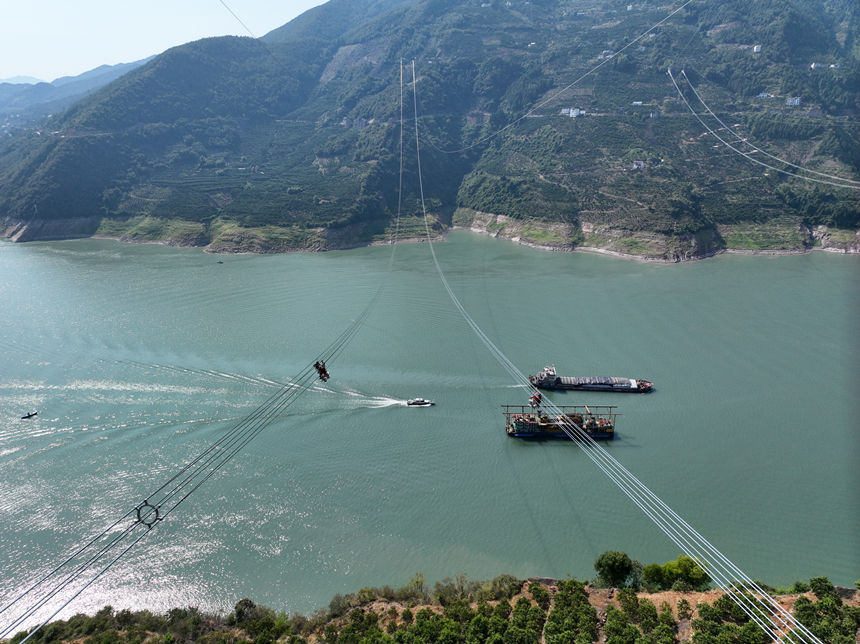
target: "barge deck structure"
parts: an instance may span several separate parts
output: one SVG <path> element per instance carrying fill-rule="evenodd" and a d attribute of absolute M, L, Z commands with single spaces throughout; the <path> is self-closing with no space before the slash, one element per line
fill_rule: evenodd
<path fill-rule="evenodd" d="M 653 391 L 653 383 L 648 380 L 600 376 L 592 377 L 558 376 L 554 365 L 547 366 L 536 375 L 529 375 L 529 382 L 537 388 L 551 390 L 570 390 L 603 391 L 634 393 L 645 393 Z"/>
<path fill-rule="evenodd" d="M 552 417 L 542 410 L 526 405 L 502 405 L 506 420 L 506 432 L 508 436 L 522 438 L 570 438 L 564 427 L 576 437 L 578 433 L 569 423 L 577 425 L 590 437 L 595 440 L 610 440 L 614 439 L 615 420 L 619 414 L 615 412 L 616 406 L 558 406 L 562 413 Z"/>

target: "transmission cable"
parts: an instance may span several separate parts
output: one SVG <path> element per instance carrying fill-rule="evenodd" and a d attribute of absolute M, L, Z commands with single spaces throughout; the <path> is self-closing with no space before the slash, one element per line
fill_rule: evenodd
<path fill-rule="evenodd" d="M 700 116 L 693 108 L 678 85 L 672 73 L 670 67 L 667 72 L 679 95 L 690 111 L 707 131 L 728 148 L 755 163 L 771 170 L 807 181 L 819 183 L 847 189 L 860 190 L 860 185 L 853 185 L 835 182 L 802 175 L 779 168 L 764 162 L 737 148 L 717 134 Z M 851 180 L 839 179 L 842 181 L 853 181 Z"/>
<path fill-rule="evenodd" d="M 38 623 L 19 644 L 26 642 L 106 572 L 139 542 L 172 513 L 201 486 L 241 452 L 244 447 L 285 412 L 325 371 L 325 366 L 318 368 L 337 359 L 360 329 L 375 306 L 391 275 L 400 226 L 402 195 L 402 180 L 401 176 L 395 226 L 393 231 L 391 259 L 385 277 L 364 309 L 324 351 L 317 355 L 315 364 L 306 366 L 289 384 L 281 388 L 158 487 L 104 530 L 76 549 L 60 563 L 0 608 L 0 616 L 19 604 L 23 609 L 4 626 L 0 626 L 0 638 L 8 637 L 15 629 L 22 627 L 50 602 L 63 592 L 72 592 L 49 616 Z M 403 126 L 402 113 L 403 81 L 401 69 L 401 109 L 400 135 L 402 155 Z M 72 589 L 72 584 L 88 575 L 92 575 L 79 587 Z M 400 170 L 402 176 L 403 163 L 401 158 Z M 26 599 L 30 604 L 23 608 Z"/>
<path fill-rule="evenodd" d="M 241 19 L 223 0 L 219 0 L 220 4 L 236 19 L 249 34 L 252 38 L 257 39 L 257 37 L 250 29 Z"/>
<path fill-rule="evenodd" d="M 711 109 L 696 90 L 687 76 L 685 70 L 681 70 L 681 74 L 687 82 L 690 89 L 709 114 L 727 131 L 731 133 L 741 142 L 764 155 L 779 162 L 806 172 L 831 179 L 860 185 L 860 181 L 812 170 L 796 164 L 771 154 L 751 143 L 736 132 L 720 119 Z"/>
<path fill-rule="evenodd" d="M 271 398 L 227 432 L 216 442 L 135 507 L 128 511 L 110 527 L 89 541 L 48 574 L 39 580 L 1 610 L 6 610 L 28 595 L 35 595 L 34 590 L 49 583 L 54 585 L 44 591 L 39 598 L 0 631 L 0 637 L 5 637 L 91 569 L 141 527 L 145 529 L 131 545 L 136 543 L 163 520 L 206 481 L 238 454 L 240 450 L 283 412 L 317 378 L 313 370 L 307 369 L 299 377 L 300 386 L 286 388 Z M 116 557 L 79 589 L 52 614 L 28 635 L 28 639 L 120 558 Z M 89 556 L 64 576 L 57 574 L 79 556 Z M 339 346 L 343 346 L 343 336 L 324 353 L 331 359 Z M 118 533 L 114 529 L 126 520 L 128 524 Z M 160 496 L 156 497 L 180 477 L 186 475 Z M 129 550 L 129 545 L 120 556 Z"/>
<path fill-rule="evenodd" d="M 581 427 L 564 414 L 561 409 L 548 401 L 546 406 L 557 419 L 564 432 L 624 493 L 639 508 L 685 553 L 703 568 L 735 604 L 739 606 L 750 619 L 770 637 L 777 633 L 789 632 L 801 642 L 820 644 L 820 640 L 725 556 L 696 531 L 664 502 L 604 449 Z M 468 313 L 449 284 L 440 265 L 432 242 L 424 197 L 423 182 L 421 170 L 417 99 L 417 86 L 413 62 L 413 97 L 418 181 L 428 243 L 438 275 L 452 302 L 467 323 L 501 366 L 509 373 L 515 382 L 536 395 L 537 390 L 518 368 L 501 352 Z"/>

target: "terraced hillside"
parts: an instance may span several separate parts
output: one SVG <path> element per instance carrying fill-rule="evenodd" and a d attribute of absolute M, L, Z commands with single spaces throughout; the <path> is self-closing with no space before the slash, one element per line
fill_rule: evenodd
<path fill-rule="evenodd" d="M 173 48 L 80 102 L 39 130 L 7 137 L 0 147 L 0 216 L 7 236 L 19 241 L 93 234 L 201 245 L 223 251 L 339 248 L 387 238 L 398 207 L 401 61 L 408 61 L 404 71 L 404 212 L 407 233 L 420 231 L 411 63 L 414 59 L 424 192 L 438 231 L 453 223 L 548 247 L 588 246 L 667 260 L 700 257 L 729 247 L 744 250 L 803 250 L 817 244 L 843 250 L 859 250 L 860 190 L 856 190 L 860 165 L 860 48 L 857 7 L 847 0 L 810 0 L 692 3 L 666 19 L 677 7 L 584 0 L 331 0 L 258 40 L 232 37 L 208 39 Z M 734 152 L 707 130 L 708 126 L 736 148 Z M 745 139 L 779 160 L 749 148 Z"/>

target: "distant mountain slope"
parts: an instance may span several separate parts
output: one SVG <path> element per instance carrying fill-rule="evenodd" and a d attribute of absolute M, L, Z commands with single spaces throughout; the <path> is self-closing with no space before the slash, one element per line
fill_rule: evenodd
<path fill-rule="evenodd" d="M 859 191 L 804 181 L 755 165 L 718 143 L 688 111 L 665 70 L 672 67 L 687 99 L 714 129 L 723 127 L 706 112 L 709 107 L 738 133 L 776 156 L 827 175 L 857 180 L 860 169 L 860 48 L 857 8 L 845 0 L 772 0 L 693 3 L 629 47 L 624 46 L 668 15 L 668 7 L 582 0 L 331 0 L 258 40 L 230 37 L 208 39 L 173 48 L 73 105 L 49 126 L 54 135 L 29 134 L 5 141 L 0 148 L 0 214 L 9 236 L 20 240 L 92 233 L 210 245 L 217 250 L 272 250 L 341 247 L 383 238 L 397 210 L 400 61 L 415 61 L 425 192 L 437 225 L 460 224 L 547 246 L 587 245 L 670 260 L 705 255 L 726 247 L 800 249 L 817 242 L 850 248 L 860 221 Z M 410 119 L 406 126 L 404 194 L 406 233 L 419 222 L 414 130 Z M 405 118 L 412 119 L 411 67 L 405 77 Z M 698 103 L 686 76 L 708 106 Z"/>
<path fill-rule="evenodd" d="M 88 93 L 109 83 L 131 70 L 147 62 L 150 58 L 134 62 L 111 65 L 103 65 L 76 76 L 67 76 L 56 79 L 50 83 L 38 81 L 26 84 L 0 81 L 0 117 L 14 115 L 27 121 L 32 121 L 52 112 L 65 109 Z"/>
<path fill-rule="evenodd" d="M 15 76 L 15 77 L 0 79 L 0 83 L 19 84 L 34 84 L 44 82 L 34 77 L 26 76 Z"/>

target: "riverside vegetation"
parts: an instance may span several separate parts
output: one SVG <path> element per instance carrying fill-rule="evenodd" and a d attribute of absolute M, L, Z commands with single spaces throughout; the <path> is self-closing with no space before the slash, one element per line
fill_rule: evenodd
<path fill-rule="evenodd" d="M 594 248 L 670 261 L 706 256 L 726 249 L 800 251 L 816 246 L 845 251 L 859 251 L 860 199 L 856 190 L 808 182 L 761 168 L 716 143 L 686 109 L 665 72 L 682 69 L 721 120 L 774 155 L 815 171 L 856 179 L 860 168 L 860 129 L 856 117 L 860 96 L 860 13 L 852 0 L 728 0 L 718 3 L 692 3 L 624 52 L 624 45 L 666 16 L 666 8 L 644 2 L 619 7 L 596 0 L 468 0 L 331 0 L 259 39 L 228 37 L 207 39 L 172 48 L 52 117 L 38 129 L 8 130 L 0 143 L 0 229 L 17 241 L 95 235 L 207 247 L 212 250 L 269 252 L 342 248 L 389 238 L 398 201 L 399 60 L 416 60 L 424 184 L 434 229 L 440 233 L 452 224 L 551 248 Z M 423 235 L 413 134 L 406 127 L 402 235 Z M 557 92 L 600 63 L 602 68 L 561 94 Z M 411 74 L 406 70 L 407 119 L 411 118 Z M 585 115 L 571 119 L 569 108 L 579 108 Z"/>
<path fill-rule="evenodd" d="M 770 640 L 722 591 L 708 591 L 710 580 L 692 559 L 682 555 L 672 562 L 643 566 L 624 553 L 608 551 L 595 561 L 596 578 L 588 584 L 573 579 L 559 580 L 542 579 L 520 580 L 506 574 L 486 582 L 469 581 L 465 576 L 439 581 L 430 590 L 423 575 L 417 573 L 404 588 L 364 588 L 354 594 L 334 596 L 328 607 L 309 616 L 284 614 L 242 598 L 229 615 L 208 615 L 194 608 L 175 608 L 160 616 L 149 611 L 113 610 L 109 605 L 93 616 L 79 614 L 68 620 L 53 622 L 34 634 L 30 641 L 39 643 L 72 642 L 87 644 L 174 644 L 195 642 L 203 644 L 271 644 L 278 641 L 290 644 L 557 644 L 601 642 L 608 644 L 671 644 L 689 641 L 699 644 L 764 644 Z M 781 590 L 761 584 L 822 641 L 837 644 L 853 644 L 860 635 L 860 591 L 836 588 L 823 576 Z M 27 635 L 23 631 L 9 641 L 16 644 Z"/>

